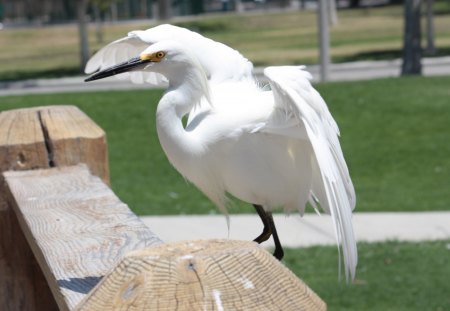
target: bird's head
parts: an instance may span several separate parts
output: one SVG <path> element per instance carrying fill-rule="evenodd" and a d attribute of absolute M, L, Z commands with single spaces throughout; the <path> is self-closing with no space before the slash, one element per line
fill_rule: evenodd
<path fill-rule="evenodd" d="M 150 71 L 160 73 L 165 76 L 170 80 L 180 76 L 181 72 L 186 69 L 202 69 L 197 59 L 186 49 L 180 44 L 174 41 L 166 40 L 153 44 L 140 53 L 139 55 L 119 64 L 104 69 L 93 74 L 85 80 L 87 82 L 104 78 L 130 71 Z"/>
<path fill-rule="evenodd" d="M 174 87 L 186 82 L 191 83 L 189 88 L 193 93 L 200 94 L 211 104 L 211 99 L 209 86 L 205 71 L 195 56 L 191 54 L 190 50 L 184 47 L 179 43 L 167 40 L 155 43 L 148 47 L 137 56 L 127 61 L 96 72 L 87 78 L 85 82 L 96 80 L 131 71 L 149 71 L 159 73 L 166 77 Z"/>

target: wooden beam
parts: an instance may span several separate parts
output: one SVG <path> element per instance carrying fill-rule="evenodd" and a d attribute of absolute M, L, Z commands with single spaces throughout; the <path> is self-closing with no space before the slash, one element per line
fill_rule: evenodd
<path fill-rule="evenodd" d="M 325 310 L 326 304 L 300 280 L 271 255 L 252 242 L 223 240 L 183 242 L 158 246 L 162 243 L 114 194 L 107 185 L 109 181 L 106 140 L 103 131 L 74 106 L 59 106 L 17 110 L 0 113 L 0 174 L 0 218 L 0 310 L 6 310 L 125 310 L 131 307 L 136 310 L 166 310 L 170 306 L 181 311 L 202 309 L 219 310 L 239 309 L 266 310 Z"/>
<path fill-rule="evenodd" d="M 81 163 L 85 163 L 93 174 L 100 177 L 105 183 L 109 184 L 109 178 L 108 157 L 106 137 L 104 131 L 82 112 L 77 108 L 73 106 L 56 106 L 46 109 L 38 108 L 38 113 L 46 142 L 50 160 L 54 166 L 64 166 L 75 165 Z"/>
<path fill-rule="evenodd" d="M 105 133 L 81 111 L 73 106 L 50 106 L 0 112 L 0 173 L 8 170 L 30 170 L 40 168 L 48 168 L 54 166 L 74 165 L 81 162 L 86 163 L 92 172 L 103 179 L 108 184 L 109 175 L 107 149 Z M 0 174 L 0 309 L 5 311 L 28 310 L 57 310 L 58 308 L 44 277 L 18 225 L 16 217 L 6 201 L 6 191 L 4 182 Z"/>
<path fill-rule="evenodd" d="M 86 166 L 79 165 L 74 167 L 55 168 L 42 170 L 5 172 L 4 176 L 8 191 L 8 200 L 16 213 L 22 230 L 42 269 L 60 310 L 72 310 L 91 290 L 102 278 L 128 251 L 143 248 L 162 243 L 125 204 L 121 202 L 101 179 L 90 174 Z"/>
<path fill-rule="evenodd" d="M 306 310 L 317 311 L 326 309 L 326 304 L 304 283 L 269 253 L 253 242 L 225 240 L 200 240 L 198 241 L 185 241 L 163 245 L 129 253 L 117 265 L 85 298 L 75 310 L 80 311 L 129 310 L 141 311 L 148 310 L 158 311 L 167 310 L 189 311 L 194 310 L 272 310 L 295 311 Z"/>

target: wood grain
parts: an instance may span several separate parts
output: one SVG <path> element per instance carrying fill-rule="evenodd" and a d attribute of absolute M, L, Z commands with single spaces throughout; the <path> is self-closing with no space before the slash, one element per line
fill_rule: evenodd
<path fill-rule="evenodd" d="M 58 309 L 55 301 L 47 285 L 44 277 L 32 253 L 20 228 L 16 217 L 6 201 L 6 191 L 2 173 L 11 170 L 30 170 L 55 166 L 73 165 L 81 162 L 86 163 L 93 173 L 99 176 L 108 184 L 109 176 L 107 149 L 105 134 L 98 126 L 76 107 L 72 106 L 50 106 L 0 112 L 0 273 L 0 310 L 4 311 L 31 310 L 42 310 L 49 311 Z"/>
<path fill-rule="evenodd" d="M 5 172 L 4 176 L 11 198 L 12 205 L 16 212 L 22 229 L 46 277 L 60 310 L 72 310 L 75 306 L 128 251 L 162 243 L 124 203 L 120 201 L 101 179 L 90 174 L 86 166 L 80 166 L 28 171 Z"/>
<path fill-rule="evenodd" d="M 39 113 L 42 123 L 44 133 L 48 133 L 48 137 L 54 166 L 64 166 L 75 165 L 79 163 L 84 163 L 88 165 L 90 171 L 95 175 L 100 177 L 105 183 L 109 184 L 108 154 L 107 151 L 106 136 L 103 130 L 99 127 L 81 111 L 77 108 L 73 106 L 57 106 L 50 109 L 40 109 Z"/>
<path fill-rule="evenodd" d="M 186 241 L 163 245 L 130 253 L 111 271 L 77 307 L 76 311 L 117 310 L 176 310 L 180 311 L 203 310 L 217 311 L 230 310 L 281 310 L 285 311 L 314 310 L 326 310 L 326 305 L 315 293 L 270 254 L 252 242 L 225 240 L 205 240 L 201 241 Z"/>

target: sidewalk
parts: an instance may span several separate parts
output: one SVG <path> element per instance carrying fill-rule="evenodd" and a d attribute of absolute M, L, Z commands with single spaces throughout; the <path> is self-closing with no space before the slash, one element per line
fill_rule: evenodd
<path fill-rule="evenodd" d="M 450 239 L 450 210 L 440 212 L 403 212 L 381 213 L 354 213 L 353 222 L 356 237 L 358 241 L 377 242 L 390 240 L 407 241 L 420 241 Z M 256 213 L 249 215 L 230 215 L 230 230 L 228 234 L 225 216 L 220 215 L 152 216 L 145 216 L 141 218 L 151 230 L 165 242 L 185 240 L 224 238 L 247 240 L 253 240 L 262 230 L 262 223 Z M 334 233 L 330 215 L 306 214 L 303 218 L 294 213 L 289 216 L 277 213 L 274 217 L 282 245 L 286 247 L 303 247 L 317 245 L 336 245 Z M 266 245 L 271 246 L 273 241 L 269 240 Z"/>
<path fill-rule="evenodd" d="M 54 79 L 40 79 L 10 82 L 0 82 L 0 96 L 19 95 L 47 93 L 57 93 L 66 92 L 120 90 L 143 89 L 151 88 L 152 86 L 148 84 L 133 84 L 130 82 L 117 79 L 113 77 L 87 83 L 83 81 L 87 76 L 74 77 Z M 362 80 L 390 77 L 397 77 L 400 75 L 401 63 L 401 59 L 386 61 L 365 61 L 335 64 L 331 64 L 330 69 L 330 81 L 339 81 Z M 450 56 L 445 57 L 429 58 L 422 58 L 423 70 L 424 76 L 450 75 Z M 319 81 L 319 65 L 311 65 L 306 68 L 313 76 L 313 81 Z M 255 68 L 254 72 L 257 79 L 264 83 L 263 68 Z"/>

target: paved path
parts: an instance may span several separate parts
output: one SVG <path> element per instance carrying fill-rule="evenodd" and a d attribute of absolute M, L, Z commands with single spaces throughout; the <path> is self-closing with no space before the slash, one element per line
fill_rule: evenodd
<path fill-rule="evenodd" d="M 47 93 L 73 92 L 86 91 L 112 90 L 149 89 L 151 86 L 147 84 L 133 84 L 128 81 L 119 80 L 113 77 L 88 83 L 83 82 L 84 76 L 55 79 L 41 79 L 12 82 L 0 82 L 0 96 L 32 94 Z M 346 63 L 332 64 L 330 70 L 330 81 L 336 81 L 363 80 L 387 77 L 396 77 L 400 75 L 401 59 L 388 61 L 365 61 Z M 450 55 L 449 57 L 427 58 L 423 59 L 423 72 L 424 76 L 450 75 Z M 314 82 L 319 80 L 319 66 L 313 65 L 306 68 L 312 73 Z M 255 68 L 255 75 L 259 80 L 263 81 L 262 68 Z"/>
<path fill-rule="evenodd" d="M 357 240 L 372 242 L 391 240 L 408 241 L 418 241 L 446 239 L 450 240 L 450 210 L 440 212 L 404 212 L 382 213 L 354 213 L 353 223 Z M 149 228 L 165 242 L 184 240 L 219 238 L 225 238 L 251 240 L 257 236 L 262 229 L 262 225 L 256 213 L 249 215 L 231 215 L 230 221 L 230 232 L 228 233 L 225 217 L 221 215 L 181 216 L 146 216 L 142 218 Z M 282 244 L 287 247 L 296 247 L 318 245 L 335 245 L 335 239 L 331 219 L 328 215 L 306 214 L 303 218 L 296 214 L 288 216 L 277 213 L 274 217 Z"/>

